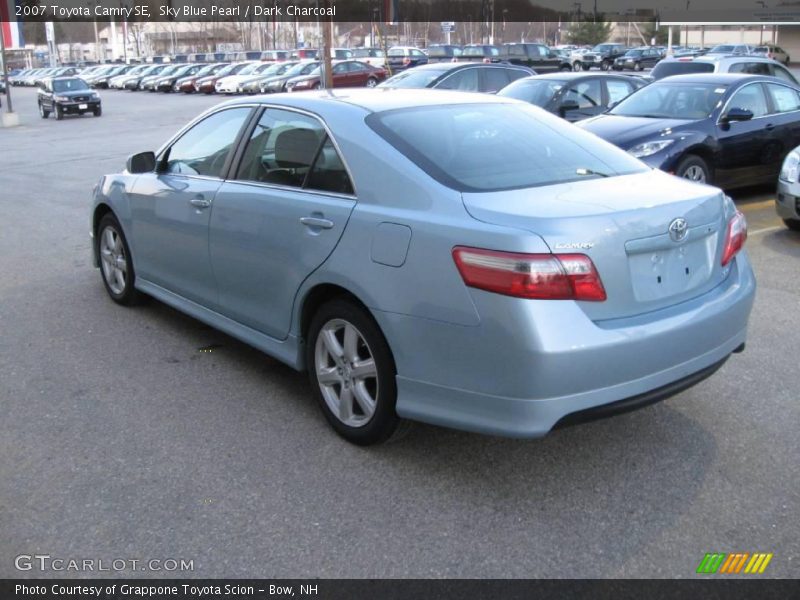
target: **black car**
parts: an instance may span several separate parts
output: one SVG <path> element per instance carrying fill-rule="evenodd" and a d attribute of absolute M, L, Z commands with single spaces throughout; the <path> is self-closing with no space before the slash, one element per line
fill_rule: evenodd
<path fill-rule="evenodd" d="M 612 66 L 613 70 L 620 70 L 631 69 L 639 72 L 645 68 L 652 68 L 662 59 L 661 52 L 655 48 L 635 48 L 627 51 L 623 56 L 616 58 Z"/>
<path fill-rule="evenodd" d="M 616 43 L 605 43 L 596 45 L 590 52 L 584 54 L 581 59 L 582 67 L 585 71 L 595 67 L 605 71 L 611 69 L 616 59 L 625 55 L 628 49 L 625 45 Z"/>
<path fill-rule="evenodd" d="M 671 77 L 657 81 L 637 91 L 603 115 L 581 122 L 579 126 L 615 144 L 651 166 L 695 181 L 709 183 L 727 189 L 764 183 L 775 183 L 783 160 L 790 150 L 800 143 L 800 86 L 770 77 L 736 74 L 693 74 Z"/>
<path fill-rule="evenodd" d="M 546 73 L 558 71 L 572 71 L 572 66 L 568 57 L 563 57 L 544 44 L 528 43 L 507 43 L 500 46 L 499 61 L 529 67 L 539 73 Z"/>
<path fill-rule="evenodd" d="M 565 72 L 541 75 L 519 79 L 500 91 L 498 95 L 522 100 L 543 108 L 572 122 L 577 121 L 601 114 L 611 106 L 619 102 L 638 89 L 644 86 L 647 82 L 636 77 L 629 77 L 624 75 L 572 73 Z"/>
<path fill-rule="evenodd" d="M 98 94 L 92 90 L 84 80 L 77 77 L 58 77 L 46 79 L 40 83 L 37 101 L 41 117 L 46 119 L 53 111 L 57 120 L 61 120 L 65 114 L 77 114 L 82 115 L 91 111 L 97 118 L 102 114 L 101 100 Z"/>
<path fill-rule="evenodd" d="M 536 73 L 527 67 L 506 64 L 454 63 L 442 63 L 424 65 L 404 71 L 386 80 L 377 87 L 385 88 L 429 88 L 476 92 L 494 93 L 506 87 L 511 82 Z"/>

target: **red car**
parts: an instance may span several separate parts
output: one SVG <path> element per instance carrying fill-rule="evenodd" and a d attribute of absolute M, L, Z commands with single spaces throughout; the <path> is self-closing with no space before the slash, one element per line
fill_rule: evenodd
<path fill-rule="evenodd" d="M 333 63 L 332 68 L 333 87 L 374 87 L 387 77 L 387 71 L 382 68 L 378 68 L 357 60 L 342 60 Z M 316 70 L 307 75 L 300 76 L 287 81 L 286 88 L 288 92 L 322 88 L 320 69 Z"/>
<path fill-rule="evenodd" d="M 195 86 L 196 81 L 205 77 L 214 75 L 222 69 L 229 65 L 229 63 L 217 63 L 206 66 L 194 75 L 189 76 L 178 79 L 175 84 L 175 91 L 180 91 L 186 93 L 193 93 L 196 91 Z"/>

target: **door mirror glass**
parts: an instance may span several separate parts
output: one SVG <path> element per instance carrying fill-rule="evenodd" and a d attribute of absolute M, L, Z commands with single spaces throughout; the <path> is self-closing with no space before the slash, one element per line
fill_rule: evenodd
<path fill-rule="evenodd" d="M 147 152 L 143 152 L 132 155 L 127 159 L 127 171 L 132 174 L 137 174 L 151 172 L 155 171 L 156 159 L 154 152 L 149 151 Z"/>
<path fill-rule="evenodd" d="M 750 120 L 754 117 L 754 113 L 747 109 L 735 107 L 731 107 L 728 111 L 722 118 L 722 122 L 727 123 L 738 121 L 746 121 Z"/>

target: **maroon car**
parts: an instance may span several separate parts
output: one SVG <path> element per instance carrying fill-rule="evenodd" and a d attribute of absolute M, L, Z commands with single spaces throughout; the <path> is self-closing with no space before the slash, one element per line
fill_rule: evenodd
<path fill-rule="evenodd" d="M 199 79 L 216 74 L 218 72 L 230 64 L 231 63 L 215 63 L 204 67 L 196 73 L 190 76 L 182 77 L 175 82 L 174 90 L 183 92 L 188 94 L 196 92 L 195 82 Z"/>
<path fill-rule="evenodd" d="M 194 87 L 196 91 L 208 94 L 213 94 L 215 91 L 215 85 L 218 79 L 231 75 L 236 75 L 240 70 L 253 63 L 249 62 L 241 62 L 227 65 L 219 70 L 214 74 L 196 79 L 194 83 Z"/>
<path fill-rule="evenodd" d="M 332 66 L 332 73 L 333 87 L 374 87 L 387 77 L 387 71 L 382 68 L 378 68 L 357 60 L 344 60 L 334 62 Z M 320 70 L 316 69 L 307 75 L 297 77 L 288 81 L 285 88 L 288 92 L 322 88 Z"/>

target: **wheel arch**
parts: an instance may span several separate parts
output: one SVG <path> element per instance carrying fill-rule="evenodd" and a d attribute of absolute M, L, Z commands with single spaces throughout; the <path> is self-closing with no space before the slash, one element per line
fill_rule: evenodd
<path fill-rule="evenodd" d="M 298 312 L 299 320 L 299 333 L 302 340 L 306 340 L 310 325 L 313 318 L 320 306 L 336 298 L 346 298 L 356 304 L 372 316 L 372 313 L 366 304 L 355 294 L 344 287 L 337 284 L 325 282 L 316 284 L 306 292 L 301 300 L 300 307 Z"/>
<path fill-rule="evenodd" d="M 104 202 L 100 202 L 94 209 L 92 217 L 92 229 L 91 229 L 93 244 L 93 254 L 95 267 L 99 267 L 99 252 L 97 240 L 99 223 L 105 215 L 110 213 L 113 215 L 119 220 L 110 205 L 109 205 Z"/>

